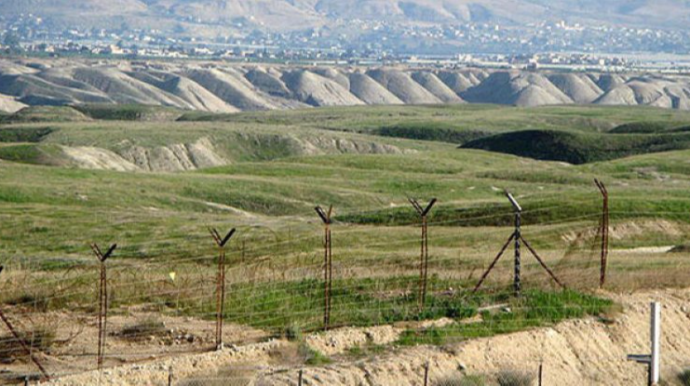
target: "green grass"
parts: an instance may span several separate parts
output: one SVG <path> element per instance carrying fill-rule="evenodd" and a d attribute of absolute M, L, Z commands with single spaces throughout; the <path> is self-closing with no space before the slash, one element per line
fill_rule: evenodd
<path fill-rule="evenodd" d="M 88 121 L 91 119 L 70 106 L 29 106 L 13 114 L 8 115 L 4 117 L 0 117 L 0 124 L 34 123 L 39 122 L 79 122 Z"/>
<path fill-rule="evenodd" d="M 395 278 L 334 280 L 332 292 L 332 309 L 331 322 L 333 326 L 369 326 L 394 323 L 401 321 L 436 319 L 443 317 L 458 318 L 467 318 L 476 314 L 476 304 L 466 301 L 464 292 L 451 296 L 434 295 L 430 294 L 427 300 L 427 306 L 423 312 L 418 311 L 416 293 L 418 278 L 414 277 L 393 277 Z M 267 284 L 233 285 L 228 291 L 229 297 L 225 315 L 227 320 L 279 333 L 287 326 L 298 325 L 306 331 L 313 331 L 322 327 L 323 283 L 319 280 L 310 279 L 294 282 L 289 281 Z M 458 286 L 458 282 L 453 283 L 432 279 L 429 285 L 433 288 L 447 288 L 451 285 Z M 400 293 L 393 296 L 380 296 L 376 294 L 390 292 Z"/>
<path fill-rule="evenodd" d="M 690 124 L 690 113 L 677 110 L 641 107 L 583 106 L 551 106 L 532 108 L 471 104 L 467 105 L 437 106 L 383 106 L 335 107 L 290 111 L 258 112 L 247 112 L 239 114 L 216 114 L 193 112 L 183 115 L 179 120 L 236 123 L 249 123 L 276 126 L 280 125 L 309 127 L 352 132 L 374 132 L 383 128 L 397 126 L 411 128 L 427 127 L 471 131 L 505 132 L 534 129 L 574 130 L 578 131 L 597 132 L 607 131 L 623 124 L 648 121 L 665 122 L 671 127 L 679 127 Z"/>
<path fill-rule="evenodd" d="M 313 108 L 305 111 L 243 113 L 229 116 L 188 114 L 185 122 L 99 121 L 71 123 L 52 122 L 2 125 L 0 133 L 0 262 L 20 276 L 1 281 L 0 302 L 19 305 L 24 302 L 44 310 L 92 310 L 97 267 L 89 243 L 120 245 L 109 264 L 113 271 L 113 309 L 144 303 L 156 305 L 162 312 L 212 318 L 212 286 L 217 252 L 206 228 L 239 229 L 229 246 L 227 320 L 283 334 L 290 325 L 306 330 L 321 328 L 323 228 L 313 207 L 334 205 L 334 258 L 337 272 L 334 284 L 333 324 L 362 326 L 447 317 L 461 319 L 474 315 L 481 306 L 511 300 L 491 292 L 474 297 L 467 293 L 510 234 L 514 217 L 502 189 L 509 189 L 523 205 L 523 234 L 559 274 L 575 273 L 566 283 L 579 289 L 583 278 L 597 277 L 593 230 L 600 219 L 601 199 L 592 179 L 604 180 L 611 194 L 612 247 L 610 288 L 623 289 L 687 285 L 688 253 L 623 256 L 625 249 L 687 244 L 689 225 L 690 150 L 646 154 L 578 165 L 544 161 L 472 149 L 456 148 L 468 135 L 544 129 L 581 139 L 586 151 L 603 152 L 602 136 L 644 148 L 649 138 L 682 137 L 687 134 L 600 134 L 622 124 L 640 121 L 667 122 L 670 128 L 690 124 L 689 113 L 655 109 L 559 107 L 528 109 L 490 106 Z M 553 289 L 537 263 L 529 257 L 524 266 L 527 297 L 510 314 L 487 314 L 485 324 L 409 332 L 409 340 L 445 342 L 447 337 L 462 339 L 530 328 L 591 314 L 603 307 L 593 298 L 559 294 L 553 302 L 539 296 Z M 122 155 L 134 146 L 151 151 L 171 145 L 193 145 L 202 138 L 211 142 L 215 151 L 229 161 L 228 165 L 189 172 L 167 173 L 132 173 L 77 169 L 60 153 L 63 146 L 99 147 Z M 425 313 L 418 313 L 416 295 L 420 232 L 417 216 L 407 200 L 408 196 L 421 200 L 440 199 L 430 218 L 431 288 Z M 510 258 L 504 258 L 487 284 L 488 289 L 504 288 L 511 273 Z M 109 106 L 102 114 L 115 119 L 133 119 L 140 109 L 120 111 Z M 557 314 L 534 314 L 541 303 L 555 308 Z M 363 149 L 386 147 L 395 151 L 363 154 Z M 178 283 L 169 281 L 170 270 L 178 273 Z M 594 310 L 582 313 L 583 305 L 593 303 Z M 60 283 L 50 284 L 55 274 Z"/>
<path fill-rule="evenodd" d="M 662 133 L 671 129 L 667 122 L 644 122 L 637 122 L 624 124 L 613 129 L 608 133 L 617 134 L 630 134 L 634 133 L 643 134 Z"/>
<path fill-rule="evenodd" d="M 507 302 L 509 311 L 501 310 L 494 312 L 487 311 L 482 313 L 482 321 L 478 323 L 464 324 L 455 324 L 445 327 L 434 327 L 422 330 L 409 330 L 403 334 L 397 343 L 406 346 L 424 344 L 440 345 L 451 342 L 515 332 L 531 328 L 550 326 L 568 319 L 598 316 L 609 312 L 613 306 L 613 301 L 571 291 L 555 292 L 526 291 L 520 299 L 499 299 Z"/>
<path fill-rule="evenodd" d="M 53 129 L 46 127 L 30 127 L 26 128 L 20 127 L 8 127 L 6 128 L 0 127 L 0 143 L 27 142 L 39 142 L 48 135 L 53 132 Z"/>
<path fill-rule="evenodd" d="M 184 111 L 175 108 L 159 106 L 131 105 L 86 104 L 72 107 L 86 116 L 94 119 L 103 120 L 136 121 L 174 121 L 184 114 Z"/>

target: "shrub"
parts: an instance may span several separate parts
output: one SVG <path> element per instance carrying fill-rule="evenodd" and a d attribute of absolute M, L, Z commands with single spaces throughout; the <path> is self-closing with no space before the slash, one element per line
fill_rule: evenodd
<path fill-rule="evenodd" d="M 135 341 L 145 339 L 151 336 L 159 337 L 166 336 L 168 333 L 164 323 L 154 319 L 146 319 L 131 325 L 125 326 L 120 333 L 120 336 L 125 339 Z"/>
<path fill-rule="evenodd" d="M 289 341 L 294 342 L 298 341 L 302 341 L 303 337 L 301 326 L 295 323 L 291 323 L 285 330 L 285 338 Z"/>
<path fill-rule="evenodd" d="M 690 386 L 690 369 L 685 369 L 687 370 L 682 371 L 678 376 L 680 382 L 682 386 Z"/>
<path fill-rule="evenodd" d="M 498 374 L 497 381 L 500 386 L 532 386 L 534 382 L 534 376 L 528 373 L 509 370 L 511 371 L 503 371 Z"/>
<path fill-rule="evenodd" d="M 469 376 L 455 375 L 452 375 L 441 378 L 434 383 L 434 386 L 484 386 L 485 382 L 484 378 L 480 376 Z"/>

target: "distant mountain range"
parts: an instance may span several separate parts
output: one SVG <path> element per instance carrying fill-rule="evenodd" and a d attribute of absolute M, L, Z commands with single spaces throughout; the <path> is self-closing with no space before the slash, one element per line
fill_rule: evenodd
<path fill-rule="evenodd" d="M 528 106 L 568 104 L 641 105 L 683 110 L 690 110 L 690 76 L 664 76 L 656 75 L 544 72 L 473 69 L 449 70 L 411 69 L 400 67 L 312 67 L 265 65 L 239 65 L 157 62 L 100 62 L 27 59 L 13 61 L 0 59 L 0 111 L 14 112 L 28 105 L 131 104 L 178 107 L 182 109 L 229 113 L 256 110 L 290 109 L 325 106 L 486 103 Z"/>
<path fill-rule="evenodd" d="M 576 23 L 642 26 L 657 28 L 686 28 L 690 20 L 690 2 L 686 0 L 440 0 L 78 0 L 0 0 L 0 14 L 8 21 L 22 14 L 34 14 L 57 26 L 104 27 L 120 26 L 123 22 L 133 27 L 154 27 L 171 30 L 180 23 L 193 32 L 215 31 L 249 24 L 271 31 L 284 31 L 334 25 L 359 19 L 416 24 L 479 22 L 497 22 L 515 25 L 522 25 L 544 21 L 564 20 Z"/>

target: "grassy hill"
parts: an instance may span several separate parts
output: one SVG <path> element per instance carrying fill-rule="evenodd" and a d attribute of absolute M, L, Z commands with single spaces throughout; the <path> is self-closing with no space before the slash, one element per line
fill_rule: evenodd
<path fill-rule="evenodd" d="M 550 128 L 549 135 L 573 140 L 600 152 L 601 137 L 619 138 L 645 150 L 649 143 L 637 138 L 662 138 L 683 134 L 606 134 L 603 129 L 651 118 L 677 128 L 689 123 L 685 114 L 661 110 L 571 107 L 524 109 L 489 106 L 420 107 L 364 107 L 192 117 L 170 122 L 109 121 L 11 123 L 0 125 L 0 261 L 12 275 L 0 295 L 2 304 L 24 304 L 24 296 L 46 309 L 92 312 L 97 265 L 88 245 L 118 243 L 116 254 L 108 263 L 113 283 L 113 310 L 144 303 L 161 313 L 207 318 L 214 313 L 204 295 L 211 294 L 218 253 L 207 227 L 238 230 L 228 247 L 228 321 L 269 329 L 277 335 L 295 323 L 306 329 L 319 328 L 323 256 L 323 226 L 313 207 L 333 205 L 334 289 L 336 322 L 351 325 L 368 325 L 448 316 L 459 319 L 474 314 L 476 306 L 504 299 L 512 269 L 510 256 L 500 263 L 486 285 L 486 294 L 475 297 L 469 292 L 512 231 L 513 211 L 503 192 L 509 189 L 523 205 L 523 235 L 570 288 L 593 289 L 598 281 L 597 225 L 601 217 L 601 197 L 592 179 L 605 180 L 611 195 L 611 257 L 609 289 L 618 290 L 687 285 L 690 260 L 687 253 L 664 254 L 665 247 L 686 244 L 690 230 L 688 190 L 690 186 L 690 150 L 667 151 L 571 165 L 457 146 L 458 136 L 481 132 L 485 140 L 507 135 L 532 135 L 534 127 Z M 416 285 L 419 272 L 419 218 L 407 199 L 440 200 L 430 215 L 430 308 L 422 314 L 416 308 Z M 538 262 L 526 255 L 523 266 L 525 291 L 555 291 Z M 404 126 L 412 129 L 392 136 L 381 129 Z M 166 164 L 193 162 L 194 168 L 165 169 Z M 441 136 L 424 130 L 426 125 L 443 129 Z M 108 116 L 129 116 L 112 110 Z M 537 310 L 536 319 L 550 318 Z"/>
<path fill-rule="evenodd" d="M 686 149 L 690 149 L 690 133 L 682 132 L 671 133 L 627 134 L 585 133 L 545 130 L 529 130 L 525 131 L 507 133 L 479 139 L 466 143 L 461 147 L 469 149 L 479 149 L 510 154 L 542 160 L 562 161 L 574 164 L 579 164 L 621 158 L 634 155 Z"/>

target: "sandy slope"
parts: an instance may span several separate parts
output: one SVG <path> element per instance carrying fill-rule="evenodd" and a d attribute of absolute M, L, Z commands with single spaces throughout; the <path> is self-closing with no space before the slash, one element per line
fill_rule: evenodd
<path fill-rule="evenodd" d="M 16 112 L 20 110 L 27 106 L 17 101 L 13 98 L 5 95 L 0 95 L 0 111 L 12 113 Z"/>
<path fill-rule="evenodd" d="M 607 325 L 593 319 L 564 322 L 552 328 L 546 328 L 449 345 L 439 348 L 423 346 L 397 350 L 379 357 L 351 362 L 346 359 L 324 367 L 311 367 L 304 370 L 305 385 L 353 385 L 410 386 L 422 384 L 423 365 L 429 360 L 431 366 L 430 377 L 432 382 L 446 375 L 459 373 L 493 375 L 503 370 L 521 370 L 535 373 L 540 363 L 544 364 L 544 385 L 642 385 L 646 383 L 645 367 L 626 360 L 627 353 L 647 353 L 649 344 L 649 303 L 656 300 L 662 302 L 662 374 L 665 379 L 673 380 L 680 370 L 690 364 L 690 290 L 666 290 L 628 295 L 609 295 L 625 307 L 623 313 L 618 315 L 614 324 Z M 295 385 L 298 368 L 283 367 L 272 362 L 270 353 L 289 343 L 274 341 L 267 343 L 234 348 L 218 353 L 185 356 L 145 365 L 129 366 L 106 370 L 101 379 L 101 385 L 165 385 L 167 380 L 167 367 L 173 366 L 178 377 L 209 376 L 220 370 L 249 364 L 264 368 L 259 372 L 257 385 Z M 369 341 L 381 343 L 392 341 L 399 330 L 383 326 L 363 334 L 355 330 L 335 331 L 327 334 L 337 339 L 310 337 L 307 341 L 333 341 L 343 349 Z M 50 384 L 75 386 L 95 384 L 99 373 L 92 372 L 62 379 Z"/>

